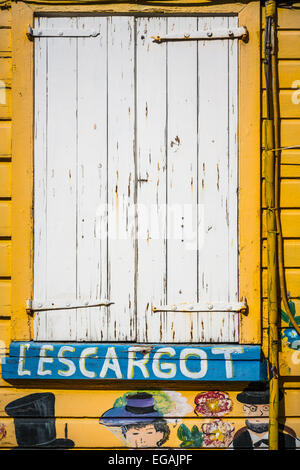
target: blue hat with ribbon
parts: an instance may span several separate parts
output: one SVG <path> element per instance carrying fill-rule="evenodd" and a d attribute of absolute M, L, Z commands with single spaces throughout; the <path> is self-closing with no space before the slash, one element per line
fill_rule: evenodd
<path fill-rule="evenodd" d="M 121 407 L 114 407 L 105 412 L 100 418 L 99 420 L 101 424 L 109 426 L 124 426 L 137 423 L 150 423 L 156 420 L 162 416 L 154 407 L 154 400 L 151 394 L 144 392 L 138 392 L 138 393 L 130 395 L 126 397 L 126 405 Z"/>

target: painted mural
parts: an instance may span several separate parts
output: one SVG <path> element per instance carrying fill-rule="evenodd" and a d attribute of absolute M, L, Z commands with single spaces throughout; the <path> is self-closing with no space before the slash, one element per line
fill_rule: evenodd
<path fill-rule="evenodd" d="M 252 383 L 242 392 L 237 395 L 237 400 L 243 404 L 243 410 L 245 418 L 245 426 L 237 431 L 233 438 L 232 446 L 239 449 L 244 448 L 268 448 L 269 404 L 269 389 L 263 384 L 254 384 Z M 294 431 L 289 428 L 279 431 L 279 448 L 285 448 L 294 449 L 299 446 L 299 441 L 296 437 Z M 281 400 L 283 396 L 281 392 L 280 398 Z"/>
<path fill-rule="evenodd" d="M 296 376 L 300 375 L 300 336 L 294 328 L 286 312 L 281 309 L 281 318 L 288 326 L 281 331 L 281 359 L 280 364 L 281 374 L 287 375 Z M 297 325 L 300 325 L 300 315 L 297 315 L 295 303 L 291 300 L 287 303 L 289 304 L 290 310 Z"/>
<path fill-rule="evenodd" d="M 84 447 L 86 438 L 92 447 L 99 448 L 117 447 L 122 448 L 147 448 L 212 449 L 268 449 L 269 390 L 265 382 L 252 382 L 241 392 L 227 392 L 216 390 L 194 392 L 190 391 L 185 392 L 158 390 L 144 390 L 97 392 L 93 394 L 93 400 L 87 392 L 83 392 L 79 401 L 82 410 L 77 411 L 72 402 L 59 391 L 60 405 L 55 404 L 57 396 L 51 392 L 29 394 L 10 401 L 3 406 L 7 418 L 0 425 L 0 447 L 65 448 Z M 293 428 L 282 424 L 280 430 L 280 448 L 296 449 L 300 447 L 300 442 Z M 80 419 L 86 407 L 88 419 Z M 16 444 L 12 445 L 14 439 Z"/>
<path fill-rule="evenodd" d="M 14 418 L 15 435 L 17 441 L 18 447 L 55 448 L 69 448 L 74 447 L 74 442 L 66 437 L 64 438 L 56 438 L 55 415 L 55 397 L 53 393 L 35 393 L 27 395 L 11 402 L 4 408 L 8 415 Z M 67 435 L 67 428 L 65 433 Z"/>
<path fill-rule="evenodd" d="M 171 398 L 166 392 L 149 393 L 145 392 L 138 392 L 134 394 L 126 394 L 117 401 L 112 408 L 106 411 L 101 417 L 99 421 L 112 432 L 116 434 L 125 445 L 129 447 L 159 447 L 168 441 L 170 434 L 169 421 L 167 417 L 174 404 L 176 408 L 176 397 Z"/>

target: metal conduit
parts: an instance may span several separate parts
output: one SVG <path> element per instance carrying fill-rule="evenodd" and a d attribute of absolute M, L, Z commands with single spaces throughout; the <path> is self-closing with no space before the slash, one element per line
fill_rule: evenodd
<path fill-rule="evenodd" d="M 277 6 L 276 1 L 270 0 L 265 2 L 265 30 L 264 41 L 265 63 L 265 74 L 267 101 L 267 117 L 264 128 L 265 138 L 265 185 L 267 237 L 268 265 L 268 316 L 269 320 L 268 331 L 269 370 L 270 392 L 269 437 L 269 450 L 278 450 L 279 387 L 278 338 L 280 303 L 282 301 L 284 309 L 297 333 L 300 334 L 300 330 L 289 307 L 284 268 L 283 241 L 280 213 L 280 158 L 281 154 L 280 141 L 280 118 L 277 52 L 278 48 L 277 29 Z"/>

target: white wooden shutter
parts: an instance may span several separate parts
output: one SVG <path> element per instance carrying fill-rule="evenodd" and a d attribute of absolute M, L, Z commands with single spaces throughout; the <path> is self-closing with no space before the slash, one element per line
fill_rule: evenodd
<path fill-rule="evenodd" d="M 238 301 L 237 256 L 237 39 L 153 43 L 151 36 L 186 33 L 215 28 L 232 28 L 237 25 L 236 17 L 114 17 L 38 18 L 35 26 L 48 31 L 78 31 L 77 35 L 35 38 L 35 173 L 34 238 L 34 299 L 44 305 L 48 302 L 67 304 L 103 299 L 114 303 L 108 306 L 35 312 L 35 340 L 47 340 L 173 342 L 238 342 L 238 314 L 230 311 L 183 312 L 179 309 L 204 302 L 234 304 Z M 78 33 L 85 29 L 100 33 L 84 37 Z M 158 311 L 164 306 L 175 306 L 177 311 Z M 103 236 L 104 228 L 108 229 L 108 236 Z"/>

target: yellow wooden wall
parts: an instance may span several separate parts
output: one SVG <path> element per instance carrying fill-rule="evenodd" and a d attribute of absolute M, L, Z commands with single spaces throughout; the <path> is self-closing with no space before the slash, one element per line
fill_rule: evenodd
<path fill-rule="evenodd" d="M 300 314 L 300 98 L 300 10 L 292 10 L 282 8 L 278 10 L 278 64 L 280 93 L 281 137 L 281 147 L 299 146 L 299 149 L 287 149 L 281 151 L 281 217 L 284 242 L 284 255 L 287 290 L 296 308 L 296 315 Z M 266 246 L 266 237 L 264 191 L 264 171 L 262 158 L 262 280 L 263 306 L 263 326 L 264 348 L 267 355 L 267 308 L 266 295 L 267 291 Z M 300 354 L 288 347 L 284 338 L 281 347 L 280 357 L 281 375 L 294 376 L 300 375 L 300 367 L 299 362 Z M 262 123 L 266 116 L 266 107 L 265 84 L 263 64 L 263 49 L 262 52 Z M 287 324 L 281 319 L 281 331 L 283 335 Z M 264 25 L 265 13 L 263 8 L 262 15 L 262 36 Z M 262 134 L 262 148 L 264 143 Z"/>
<path fill-rule="evenodd" d="M 11 77 L 12 73 L 11 56 L 11 20 L 10 9 L 4 9 L 0 11 L 0 342 L 1 355 L 7 352 L 10 340 L 10 315 L 11 293 L 11 187 Z"/>
<path fill-rule="evenodd" d="M 14 399 L 33 393 L 51 391 L 55 396 L 55 409 L 57 437 L 64 437 L 67 422 L 68 428 L 68 437 L 73 440 L 78 448 L 122 447 L 126 445 L 119 436 L 99 424 L 99 418 L 104 411 L 112 407 L 116 399 L 120 398 L 127 390 L 141 390 L 146 384 L 132 384 L 120 383 L 110 388 L 106 384 L 100 391 L 99 386 L 83 384 L 73 385 L 69 390 L 67 384 L 46 384 L 41 388 L 37 389 L 28 382 L 22 387 L 16 388 L 0 378 L 0 447 L 10 448 L 16 446 L 15 432 L 13 419 L 6 414 L 5 406 Z M 11 17 L 9 3 L 1 5 L 0 16 L 0 355 L 7 355 L 10 339 L 11 319 L 10 315 L 11 295 L 11 245 L 13 241 L 11 237 L 11 129 L 12 122 L 11 111 L 11 80 L 12 70 L 11 47 Z M 300 84 L 300 10 L 279 9 L 279 75 L 281 114 L 282 146 L 291 146 L 300 145 L 300 94 L 296 91 Z M 300 316 L 300 149 L 282 151 L 281 182 L 281 201 L 287 287 L 296 306 L 296 312 Z M 284 397 L 280 410 L 281 421 L 293 429 L 300 439 L 300 351 L 293 350 L 283 339 L 280 355 L 280 367 Z M 170 424 L 171 435 L 166 445 L 178 447 L 180 443 L 177 433 L 178 428 L 183 422 L 190 429 L 194 424 L 200 428 L 203 423 L 209 421 L 207 416 L 197 416 L 194 412 L 196 395 L 203 391 L 215 389 L 205 385 L 188 384 L 163 383 L 153 383 L 148 387 L 153 390 L 169 390 L 177 393 L 177 398 L 190 406 L 183 419 Z M 244 426 L 244 417 L 241 404 L 236 400 L 236 395 L 246 384 L 231 384 L 223 383 L 214 388 L 227 393 L 232 402 L 232 408 L 222 419 L 231 423 L 236 430 Z M 267 357 L 266 261 L 266 238 L 264 201 L 262 196 L 262 257 L 263 350 Z M 261 121 L 266 117 L 265 104 L 265 87 L 262 66 Z M 264 9 L 262 9 L 261 35 L 264 27 Z M 283 334 L 287 325 L 282 320 L 281 327 Z M 262 195 L 264 182 L 262 162 Z"/>

